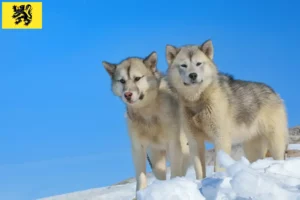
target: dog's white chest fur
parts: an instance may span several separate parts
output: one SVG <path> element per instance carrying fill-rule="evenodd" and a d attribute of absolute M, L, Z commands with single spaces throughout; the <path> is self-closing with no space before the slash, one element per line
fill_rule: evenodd
<path fill-rule="evenodd" d="M 143 145 L 147 146 L 149 145 L 164 148 L 168 140 L 166 135 L 168 134 L 164 133 L 164 128 L 158 116 L 152 116 L 154 115 L 150 116 L 141 116 L 131 121 L 131 125 L 134 130 L 136 130 L 134 134 L 142 143 Z"/>

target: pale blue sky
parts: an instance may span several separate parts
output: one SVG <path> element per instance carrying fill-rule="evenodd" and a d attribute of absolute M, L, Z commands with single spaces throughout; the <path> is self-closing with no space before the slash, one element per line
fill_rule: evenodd
<path fill-rule="evenodd" d="M 129 141 L 124 116 L 125 108 L 121 101 L 111 93 L 109 77 L 101 64 L 102 60 L 117 62 L 128 56 L 145 56 L 154 50 L 158 53 L 158 69 L 166 71 L 165 45 L 200 44 L 208 38 L 212 39 L 215 49 L 215 61 L 220 70 L 233 74 L 237 78 L 265 82 L 274 88 L 286 102 L 290 127 L 300 123 L 299 106 L 300 98 L 299 85 L 300 61 L 298 57 L 300 42 L 300 24 L 299 1 L 257 1 L 202 1 L 131 1 L 68 0 L 62 1 L 48 0 L 43 2 L 43 30 L 0 30 L 0 179 L 0 199 L 11 200 L 25 200 L 109 185 L 134 175 L 134 170 L 131 158 Z"/>

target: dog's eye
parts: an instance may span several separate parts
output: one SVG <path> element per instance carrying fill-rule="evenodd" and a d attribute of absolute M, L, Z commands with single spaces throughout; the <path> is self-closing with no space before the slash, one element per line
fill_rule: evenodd
<path fill-rule="evenodd" d="M 134 80 L 135 81 L 137 82 L 138 81 L 143 77 L 135 77 Z"/>
<path fill-rule="evenodd" d="M 125 83 L 125 80 L 123 79 L 118 80 L 123 84 Z"/>
<path fill-rule="evenodd" d="M 182 64 L 181 67 L 186 68 L 187 68 L 187 65 L 186 64 Z"/>
<path fill-rule="evenodd" d="M 196 66 L 199 66 L 203 63 L 199 62 L 198 62 L 197 61 Z"/>

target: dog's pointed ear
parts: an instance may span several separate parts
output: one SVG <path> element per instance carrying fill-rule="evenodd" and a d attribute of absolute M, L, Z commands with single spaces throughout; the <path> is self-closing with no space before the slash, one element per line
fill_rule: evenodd
<path fill-rule="evenodd" d="M 180 49 L 172 45 L 166 45 L 166 57 L 168 65 L 169 66 L 170 66 L 172 62 L 173 62 L 178 53 L 179 53 Z"/>
<path fill-rule="evenodd" d="M 146 66 L 153 72 L 157 71 L 156 70 L 157 64 L 157 53 L 154 51 L 151 53 L 145 58 L 144 59 L 143 61 Z"/>
<path fill-rule="evenodd" d="M 102 63 L 104 67 L 110 76 L 111 78 L 114 73 L 116 69 L 116 65 L 105 61 L 102 61 Z"/>
<path fill-rule="evenodd" d="M 212 42 L 212 40 L 208 39 L 210 40 L 206 40 L 200 47 L 200 50 L 208 57 L 212 60 L 214 55 L 214 50 Z"/>

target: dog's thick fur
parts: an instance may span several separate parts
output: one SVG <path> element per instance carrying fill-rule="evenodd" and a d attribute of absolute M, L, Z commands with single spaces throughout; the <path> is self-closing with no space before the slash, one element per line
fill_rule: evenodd
<path fill-rule="evenodd" d="M 178 101 L 175 96 L 169 89 L 166 81 L 156 68 L 157 62 L 157 54 L 153 52 L 145 58 L 130 57 L 122 61 L 118 64 L 113 64 L 103 61 L 103 65 L 111 77 L 112 85 L 112 90 L 115 95 L 121 98 L 126 105 L 127 109 L 127 120 L 132 147 L 132 153 L 136 174 L 137 184 L 136 189 L 137 191 L 147 186 L 146 173 L 146 151 L 148 150 L 150 154 L 150 158 L 154 174 L 158 180 L 166 180 L 166 163 L 167 157 L 170 159 L 171 177 L 180 176 L 184 176 L 187 170 L 189 161 L 189 150 L 186 135 L 180 132 L 179 113 Z M 128 91 L 132 94 L 130 101 L 124 96 Z"/>
<path fill-rule="evenodd" d="M 182 127 L 188 138 L 196 173 L 196 178 L 201 180 L 205 175 L 205 156 L 204 141 L 210 141 L 215 145 L 216 153 L 220 150 L 230 154 L 232 144 L 239 143 L 243 143 L 245 154 L 250 162 L 264 158 L 268 149 L 274 159 L 280 160 L 284 159 L 285 151 L 288 141 L 288 131 L 287 118 L 284 104 L 280 97 L 268 86 L 262 83 L 239 80 L 237 80 L 230 76 L 219 72 L 213 61 L 213 46 L 211 40 L 208 40 L 201 45 L 186 45 L 179 48 L 171 45 L 166 45 L 166 56 L 168 64 L 168 70 L 167 75 L 170 85 L 180 98 L 180 110 Z M 224 169 L 215 161 L 215 171 L 223 171 Z"/>

